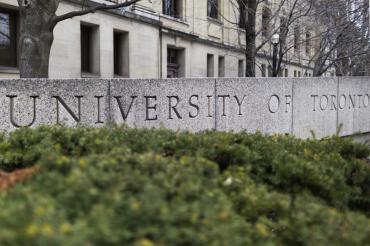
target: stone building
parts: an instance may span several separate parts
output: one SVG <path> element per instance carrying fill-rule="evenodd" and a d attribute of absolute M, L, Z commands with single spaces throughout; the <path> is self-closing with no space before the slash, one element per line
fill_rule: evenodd
<path fill-rule="evenodd" d="M 49 77 L 53 78 L 102 77 L 158 78 L 179 77 L 240 77 L 244 75 L 245 63 L 245 58 L 243 45 L 244 35 L 238 24 L 239 17 L 235 10 L 235 0 L 143 0 L 139 4 L 123 9 L 111 11 L 103 11 L 67 20 L 58 24 L 54 33 L 55 39 L 51 52 Z M 18 17 L 16 0 L 0 0 L 0 30 L 3 34 L 0 38 L 0 77 L 19 77 L 17 66 L 17 43 Z M 311 41 L 295 44 L 294 51 L 287 54 L 281 76 L 288 77 L 312 76 L 312 71 L 309 62 L 309 57 L 313 48 Z M 271 75 L 271 59 L 272 49 L 269 41 L 257 56 L 256 73 L 257 78 Z M 260 6 L 258 11 L 257 26 L 265 31 L 271 29 L 270 25 L 278 25 L 279 20 L 275 21 L 265 22 L 266 15 L 274 9 L 274 2 L 267 1 Z M 58 14 L 82 8 L 73 0 L 65 0 L 59 5 Z M 294 29 L 293 39 L 299 36 L 308 37 L 309 32 L 302 32 L 297 25 Z M 263 32 L 258 39 L 257 43 L 263 42 Z M 109 1 L 94 0 L 109 3 Z"/>

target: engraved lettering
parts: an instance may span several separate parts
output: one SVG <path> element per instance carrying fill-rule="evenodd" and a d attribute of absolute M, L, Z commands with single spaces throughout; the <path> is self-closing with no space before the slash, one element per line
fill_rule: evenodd
<path fill-rule="evenodd" d="M 16 122 L 14 118 L 14 98 L 18 97 L 15 95 L 7 95 L 6 98 L 7 96 L 10 100 L 10 121 L 13 126 L 18 128 L 23 127 L 29 127 L 33 125 L 35 123 L 36 119 L 36 99 L 40 96 L 31 96 L 29 97 L 33 99 L 33 116 L 32 120 L 28 125 L 22 126 L 17 123 Z"/>
<path fill-rule="evenodd" d="M 331 110 L 337 110 L 337 96 L 335 95 L 331 95 Z"/>
<path fill-rule="evenodd" d="M 177 96 L 167 96 L 169 105 L 169 118 L 167 119 L 173 119 L 172 115 L 172 111 L 175 112 L 176 115 L 178 119 L 182 119 L 182 118 L 177 109 L 176 108 L 178 105 L 180 101 L 179 97 Z M 174 105 L 172 105 L 172 99 L 175 99 L 176 100 L 176 104 Z"/>
<path fill-rule="evenodd" d="M 328 96 L 324 95 L 322 97 L 321 95 L 320 102 L 320 109 L 323 111 L 327 109 L 329 102 Z"/>
<path fill-rule="evenodd" d="M 269 100 L 268 106 L 269 112 L 273 114 L 277 113 L 280 107 L 280 99 L 278 95 L 272 95 Z"/>
<path fill-rule="evenodd" d="M 121 99 L 123 97 L 119 96 L 115 96 L 114 98 L 115 98 L 119 107 L 120 112 L 122 117 L 124 121 L 126 121 L 130 113 L 135 100 L 138 97 L 136 96 L 131 96 L 131 101 L 129 106 L 127 110 L 127 112 L 125 112 L 122 104 Z"/>
<path fill-rule="evenodd" d="M 57 123 L 58 124 L 60 123 L 59 114 L 59 104 L 61 104 L 71 116 L 77 123 L 81 121 L 81 98 L 83 98 L 83 96 L 75 96 L 76 99 L 77 97 L 78 105 L 78 115 L 77 115 L 72 111 L 61 97 L 57 96 L 53 96 L 51 97 L 56 99 Z"/>
<path fill-rule="evenodd" d="M 361 94 L 359 94 L 358 97 L 359 99 L 358 100 L 359 108 L 361 108 L 361 99 L 363 95 Z"/>
<path fill-rule="evenodd" d="M 193 98 L 197 100 L 197 101 L 199 100 L 199 96 L 197 95 L 192 95 L 189 99 L 189 105 L 194 108 L 196 109 L 196 114 L 191 114 L 193 113 L 189 112 L 189 117 L 191 118 L 195 118 L 199 115 L 200 109 L 197 103 L 196 105 L 192 100 Z"/>
<path fill-rule="evenodd" d="M 154 110 L 155 113 L 157 109 L 157 103 L 156 103 L 152 106 L 150 106 L 150 100 L 153 99 L 156 101 L 157 101 L 157 96 L 144 96 L 146 100 L 146 121 L 154 121 L 158 119 L 158 115 L 157 114 L 153 117 L 150 117 L 150 110 Z"/>
<path fill-rule="evenodd" d="M 355 95 L 351 96 L 353 95 L 349 95 L 350 102 L 351 102 L 349 106 L 349 109 L 351 109 L 351 105 L 352 103 L 352 107 L 355 108 L 356 106 L 356 96 Z"/>
<path fill-rule="evenodd" d="M 213 117 L 211 113 L 211 98 L 214 96 L 207 96 L 208 104 L 208 116 L 206 117 Z"/>
<path fill-rule="evenodd" d="M 105 96 L 95 96 L 95 97 L 97 100 L 97 122 L 96 120 L 95 124 L 101 124 L 105 123 L 101 120 L 101 113 L 100 108 L 101 106 L 100 99 L 104 97 Z"/>
<path fill-rule="evenodd" d="M 311 98 L 313 98 L 313 111 L 316 111 L 316 98 L 318 98 L 318 95 L 311 95 Z"/>
<path fill-rule="evenodd" d="M 285 96 L 286 100 L 286 108 L 285 112 L 288 113 L 289 110 L 287 110 L 291 107 L 292 101 L 292 96 L 291 95 L 287 95 Z"/>
<path fill-rule="evenodd" d="M 364 96 L 363 103 L 364 108 L 367 108 L 368 107 L 370 102 L 370 98 L 369 94 L 365 94 Z"/>
<path fill-rule="evenodd" d="M 230 95 L 219 95 L 218 98 L 222 98 L 222 116 L 227 116 L 226 113 L 226 98 L 230 98 Z"/>
<path fill-rule="evenodd" d="M 246 96 L 244 95 L 242 99 L 241 100 L 236 96 L 234 96 L 235 99 L 238 105 L 238 115 L 241 115 L 239 116 L 243 115 L 242 112 L 242 105 Z"/>
<path fill-rule="evenodd" d="M 344 109 L 347 103 L 347 99 L 346 95 L 342 94 L 340 97 L 339 102 L 339 107 L 340 109 Z"/>

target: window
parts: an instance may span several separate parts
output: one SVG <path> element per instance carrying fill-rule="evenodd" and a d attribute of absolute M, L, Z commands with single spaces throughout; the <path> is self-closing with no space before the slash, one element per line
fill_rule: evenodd
<path fill-rule="evenodd" d="M 214 77 L 214 55 L 210 54 L 207 54 L 207 77 Z"/>
<path fill-rule="evenodd" d="M 17 67 L 17 12 L 7 10 L 0 8 L 0 66 L 13 67 Z"/>
<path fill-rule="evenodd" d="M 306 32 L 305 43 L 305 50 L 307 56 L 308 54 L 308 57 L 311 53 L 311 34 L 308 30 L 308 32 Z"/>
<path fill-rule="evenodd" d="M 218 63 L 218 77 L 225 77 L 225 58 L 223 56 L 219 56 Z"/>
<path fill-rule="evenodd" d="M 167 50 L 167 78 L 174 78 L 185 77 L 185 49 L 183 49 L 168 47 Z"/>
<path fill-rule="evenodd" d="M 181 18 L 182 16 L 182 0 L 163 0 L 163 14 L 176 18 Z"/>
<path fill-rule="evenodd" d="M 265 7 L 264 7 L 262 11 L 262 37 L 267 38 L 269 38 L 270 34 L 270 28 L 271 10 L 269 8 Z"/>
<path fill-rule="evenodd" d="M 238 61 L 238 75 L 239 77 L 243 77 L 245 76 L 244 67 L 244 59 L 243 61 L 242 59 Z"/>
<path fill-rule="evenodd" d="M 266 66 L 267 65 L 263 64 L 261 66 L 261 75 L 262 77 L 266 77 Z"/>
<path fill-rule="evenodd" d="M 114 75 L 128 77 L 129 75 L 129 52 L 128 37 L 128 33 L 126 32 L 114 31 L 113 33 L 114 45 L 113 43 L 114 63 Z"/>
<path fill-rule="evenodd" d="M 294 51 L 295 53 L 299 53 L 300 49 L 300 30 L 299 26 L 295 26 L 294 29 Z"/>
<path fill-rule="evenodd" d="M 285 77 L 289 77 L 289 73 L 288 69 L 285 69 Z"/>
<path fill-rule="evenodd" d="M 278 77 L 283 77 L 283 70 L 281 68 L 278 73 Z"/>
<path fill-rule="evenodd" d="M 288 21 L 286 17 L 281 17 L 280 20 L 280 40 L 285 43 L 281 44 L 285 46 L 286 46 L 288 31 L 289 31 L 288 28 Z"/>
<path fill-rule="evenodd" d="M 218 13 L 219 11 L 219 3 L 218 1 L 220 0 L 206 0 L 208 1 L 207 8 L 207 16 L 214 19 L 218 19 L 219 15 Z"/>
<path fill-rule="evenodd" d="M 99 59 L 100 61 L 99 46 L 99 32 L 98 27 L 86 24 L 82 24 L 81 27 L 81 72 L 84 74 L 93 74 L 98 75 L 100 72 L 100 64 Z"/>
<path fill-rule="evenodd" d="M 298 77 L 301 77 L 301 71 L 298 71 Z"/>
<path fill-rule="evenodd" d="M 239 9 L 239 23 L 238 21 L 239 28 L 243 28 L 244 30 L 247 26 L 247 16 L 246 5 L 245 1 L 240 0 L 238 1 Z"/>
<path fill-rule="evenodd" d="M 297 77 L 297 72 L 298 71 L 294 70 L 294 77 Z"/>

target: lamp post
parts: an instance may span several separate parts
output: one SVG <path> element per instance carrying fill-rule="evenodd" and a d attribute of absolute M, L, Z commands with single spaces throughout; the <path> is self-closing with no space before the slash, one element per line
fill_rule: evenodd
<path fill-rule="evenodd" d="M 277 33 L 273 35 L 271 39 L 271 42 L 273 46 L 273 58 L 272 56 L 273 61 L 272 74 L 273 77 L 277 77 L 278 75 L 277 67 L 278 51 L 278 46 L 280 39 L 279 33 L 278 35 Z"/>

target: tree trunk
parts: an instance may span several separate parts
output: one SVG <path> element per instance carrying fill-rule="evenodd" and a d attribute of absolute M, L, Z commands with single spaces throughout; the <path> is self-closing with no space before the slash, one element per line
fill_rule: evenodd
<path fill-rule="evenodd" d="M 324 52 L 324 50 L 320 49 L 320 51 L 319 55 L 317 57 L 314 62 L 313 77 L 319 77 L 323 75 L 328 69 L 328 66 L 325 66 L 325 62 L 327 62 L 327 58 L 328 54 L 322 54 L 321 52 Z M 322 56 L 326 55 L 326 59 Z"/>
<path fill-rule="evenodd" d="M 19 44 L 20 55 L 19 60 L 20 78 L 47 78 L 49 70 L 49 60 L 50 52 L 53 41 L 53 31 L 55 26 L 54 19 L 57 6 L 56 2 L 48 0 L 40 0 L 36 1 L 22 0 L 20 3 L 20 33 Z"/>
<path fill-rule="evenodd" d="M 246 46 L 245 50 L 246 64 L 245 71 L 246 77 L 255 77 L 256 75 L 255 71 L 256 67 L 256 20 L 257 2 L 256 0 L 252 0 L 250 1 L 245 1 L 247 5 L 247 20 L 248 20 L 245 27 L 245 36 L 246 34 L 245 41 L 246 41 L 245 46 Z"/>
<path fill-rule="evenodd" d="M 49 31 L 44 31 L 44 30 L 40 33 L 36 33 L 29 29 L 25 28 L 21 28 L 21 33 L 19 42 L 20 48 L 20 57 L 19 64 L 20 74 L 21 78 L 47 78 L 49 69 L 49 60 L 50 52 L 53 41 L 53 33 Z"/>
<path fill-rule="evenodd" d="M 246 63 L 246 67 L 245 71 L 246 73 L 246 77 L 255 77 L 256 58 L 256 54 L 255 39 L 253 36 L 247 33 L 246 34 L 246 47 L 245 51 Z"/>

